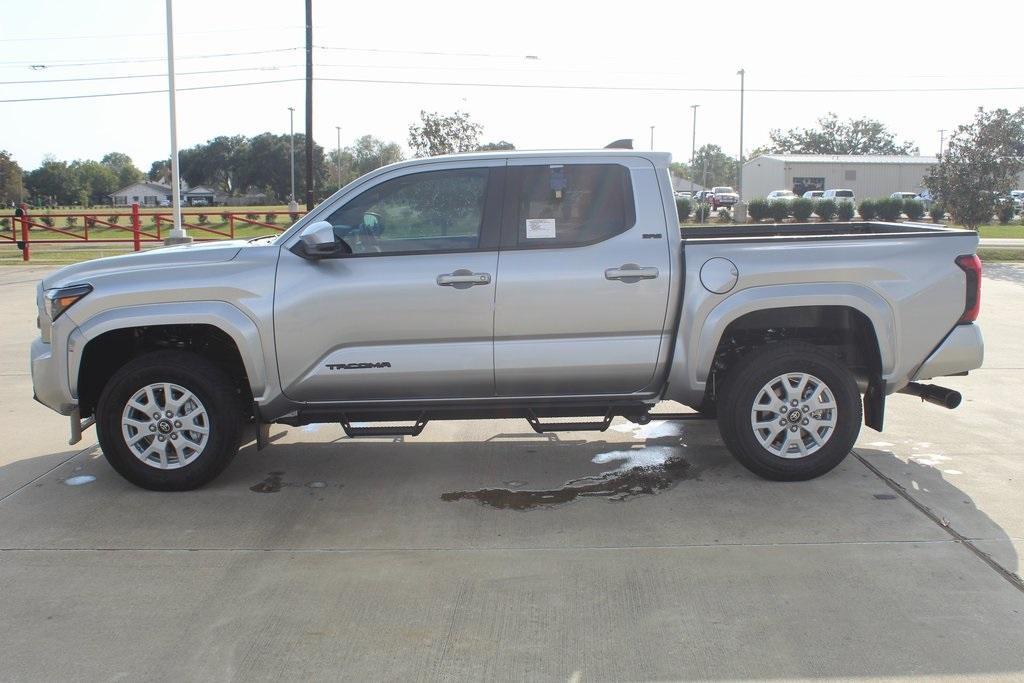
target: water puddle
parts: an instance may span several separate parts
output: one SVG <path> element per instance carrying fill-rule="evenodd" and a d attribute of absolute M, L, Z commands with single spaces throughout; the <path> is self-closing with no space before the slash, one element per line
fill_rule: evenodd
<path fill-rule="evenodd" d="M 672 422 L 661 420 L 655 420 L 645 425 L 630 422 L 614 425 L 610 429 L 623 433 L 630 433 L 633 439 L 653 439 L 682 436 L 682 425 L 677 422 Z"/>
<path fill-rule="evenodd" d="M 262 481 L 250 487 L 251 491 L 259 493 L 274 493 L 279 492 L 282 486 L 282 477 L 284 472 L 278 471 L 273 472 L 269 472 L 266 478 Z"/>
<path fill-rule="evenodd" d="M 64 480 L 64 484 L 71 486 L 78 486 L 90 483 L 96 480 L 96 477 L 91 475 L 79 475 L 70 477 Z"/>
<path fill-rule="evenodd" d="M 499 509 L 524 510 L 553 507 L 586 497 L 604 498 L 610 501 L 619 502 L 641 495 L 651 495 L 673 487 L 680 481 L 696 477 L 695 469 L 671 447 L 650 447 L 608 452 L 597 455 L 592 461 L 597 464 L 624 461 L 617 469 L 568 481 L 557 489 L 543 490 L 515 490 L 507 488 L 485 489 L 444 493 L 441 497 L 444 501 L 474 500 L 483 505 Z M 509 485 L 520 482 L 505 482 Z"/>

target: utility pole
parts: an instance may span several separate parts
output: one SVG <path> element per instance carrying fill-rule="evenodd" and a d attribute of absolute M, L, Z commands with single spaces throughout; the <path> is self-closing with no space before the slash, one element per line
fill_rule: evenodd
<path fill-rule="evenodd" d="M 342 163 L 341 150 L 340 133 L 341 127 L 336 125 L 337 135 L 337 156 L 336 160 L 337 164 L 338 182 L 337 180 L 339 190 L 342 185 Z"/>
<path fill-rule="evenodd" d="M 691 180 L 691 197 L 694 190 L 694 183 L 693 179 L 695 170 L 694 168 L 695 162 L 695 156 L 696 148 L 695 144 L 696 138 L 696 127 L 697 109 L 700 105 L 698 104 L 690 105 L 690 107 L 693 111 L 692 138 L 692 147 L 690 169 L 689 173 Z"/>
<path fill-rule="evenodd" d="M 652 152 L 654 149 L 654 134 L 655 126 L 651 124 L 650 129 L 650 148 Z"/>
<path fill-rule="evenodd" d="M 305 26 L 306 36 L 306 115 L 305 148 L 305 196 L 306 210 L 311 211 L 314 207 L 313 147 L 313 53 L 312 0 L 305 0 L 306 22 Z"/>
<path fill-rule="evenodd" d="M 294 213 L 297 209 L 297 205 L 295 191 L 295 157 L 294 134 L 294 107 L 288 107 L 290 114 L 290 172 L 291 190 L 289 200 L 289 210 Z"/>
<path fill-rule="evenodd" d="M 941 158 L 944 148 L 944 135 L 947 129 L 939 129 L 940 137 L 940 142 L 939 155 Z"/>
<path fill-rule="evenodd" d="M 736 177 L 737 187 L 737 192 L 742 202 L 743 146 L 744 120 L 745 71 L 742 68 L 737 73 L 740 77 L 740 116 L 739 139 L 739 152 Z"/>
<path fill-rule="evenodd" d="M 178 244 L 192 241 L 182 226 L 179 163 L 176 124 L 176 101 L 173 32 L 173 21 L 172 0 L 166 0 L 167 67 L 168 75 L 169 109 L 171 152 L 170 160 L 172 180 L 172 207 L 173 227 L 169 236 L 165 241 L 166 244 Z"/>

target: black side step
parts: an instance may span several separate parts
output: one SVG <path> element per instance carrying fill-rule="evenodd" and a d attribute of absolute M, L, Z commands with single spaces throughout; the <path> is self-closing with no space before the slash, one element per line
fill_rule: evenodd
<path fill-rule="evenodd" d="M 614 416 L 611 412 L 606 413 L 600 421 L 580 422 L 563 422 L 541 423 L 539 419 L 533 410 L 529 410 L 526 416 L 526 418 L 532 429 L 537 433 L 571 431 L 598 431 L 602 432 L 608 429 Z"/>
<path fill-rule="evenodd" d="M 353 427 L 347 417 L 343 417 L 340 423 L 348 438 L 369 437 L 418 436 L 429 421 L 422 412 L 413 425 L 376 426 L 360 427 Z"/>
<path fill-rule="evenodd" d="M 698 412 L 687 412 L 683 413 L 646 413 L 630 420 L 641 424 L 647 424 L 653 420 L 678 421 L 712 420 L 715 419 Z"/>

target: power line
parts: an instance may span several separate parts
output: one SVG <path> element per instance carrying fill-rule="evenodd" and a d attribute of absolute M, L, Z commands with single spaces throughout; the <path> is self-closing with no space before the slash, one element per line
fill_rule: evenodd
<path fill-rule="evenodd" d="M 31 85 L 57 83 L 102 81 L 115 80 L 124 80 L 144 78 L 167 78 L 167 73 L 152 73 L 148 74 L 141 74 L 114 76 L 101 76 L 54 79 L 7 81 L 0 81 L 0 85 Z M 176 76 L 187 75 L 201 75 L 257 71 L 273 71 L 285 69 L 296 68 L 301 65 L 287 65 L 281 66 L 245 67 L 226 69 L 217 69 L 183 72 L 176 72 Z"/>
<path fill-rule="evenodd" d="M 155 57 L 153 58 L 129 59 L 114 59 L 85 62 L 57 61 L 46 63 L 30 61 L 6 62 L 0 62 L 0 66 L 11 67 L 28 67 L 35 70 L 64 67 L 90 66 L 99 65 L 149 63 L 166 61 L 166 57 Z M 303 49 L 298 47 L 283 48 L 240 52 L 232 52 L 209 54 L 177 56 L 175 60 L 194 59 L 204 59 L 279 53 Z"/>
<path fill-rule="evenodd" d="M 739 88 L 687 88 L 644 86 L 615 86 L 470 82 L 316 77 L 315 81 L 376 84 L 438 86 L 587 91 L 674 93 L 737 93 Z M 1024 86 L 1009 86 L 1003 87 L 933 88 L 811 89 L 772 89 L 768 88 L 746 89 L 746 92 L 774 94 L 806 94 L 827 93 L 836 94 L 851 93 L 855 94 L 872 93 L 930 93 L 1004 91 L 1024 91 Z M 9 103 L 85 99 L 165 93 L 166 89 L 152 90 L 24 98 L 0 99 L 0 103 Z M 186 87 L 177 89 L 181 91 L 192 91 L 294 82 L 304 80 L 299 78 Z"/>
<path fill-rule="evenodd" d="M 489 53 L 477 52 L 479 53 L 467 52 L 444 51 L 410 50 L 375 48 L 342 47 L 319 45 L 314 45 L 314 49 L 333 51 L 358 52 L 389 54 L 398 54 L 424 56 L 451 56 L 464 57 L 487 58 L 526 59 L 535 60 L 539 59 L 537 55 Z"/>

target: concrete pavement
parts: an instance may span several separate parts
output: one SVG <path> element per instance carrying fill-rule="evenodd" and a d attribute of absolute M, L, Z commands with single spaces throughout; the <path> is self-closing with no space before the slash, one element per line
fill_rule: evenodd
<path fill-rule="evenodd" d="M 964 406 L 948 412 L 904 395 L 891 398 L 883 435 L 864 429 L 856 453 L 832 473 L 815 481 L 789 484 L 761 481 L 733 462 L 710 423 L 615 425 L 608 432 L 539 437 L 522 421 L 433 423 L 417 439 L 348 440 L 337 425 L 275 430 L 277 441 L 261 453 L 249 445 L 221 478 L 201 491 L 163 495 L 134 488 L 109 469 L 88 433 L 82 449 L 66 447 L 66 420 L 33 403 L 25 356 L 34 331 L 33 286 L 44 269 L 0 268 L 0 598 L 0 678 L 26 680 L 83 679 L 465 679 L 617 680 L 713 678 L 1018 677 L 1024 676 L 1024 594 L 1015 583 L 1024 536 L 1023 422 L 1014 406 L 1024 387 L 1024 267 L 986 265 L 982 319 L 988 347 L 984 370 L 942 382 L 965 392 Z M 565 489 L 618 480 L 616 470 L 636 458 L 667 458 L 679 465 L 645 492 L 642 484 L 552 504 Z M 96 477 L 83 485 L 67 485 L 72 477 Z"/>

